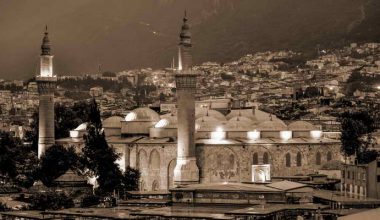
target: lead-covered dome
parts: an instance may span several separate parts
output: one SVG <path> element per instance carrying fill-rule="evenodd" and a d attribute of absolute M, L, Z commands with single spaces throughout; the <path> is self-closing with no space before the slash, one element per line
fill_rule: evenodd
<path fill-rule="evenodd" d="M 242 110 L 232 110 L 226 117 L 227 120 L 229 120 L 236 117 L 243 117 L 248 118 L 252 120 L 252 122 L 256 122 L 257 120 L 257 119 L 253 113 L 254 112 L 250 109 L 246 109 Z"/>
<path fill-rule="evenodd" d="M 286 124 L 283 121 L 279 120 L 274 120 L 270 121 L 266 121 L 261 123 L 257 125 L 257 130 L 262 131 L 281 131 L 286 130 L 288 129 Z"/>
<path fill-rule="evenodd" d="M 226 124 L 225 129 L 228 131 L 247 131 L 252 130 L 253 127 L 252 126 L 253 123 L 252 120 L 246 117 L 241 117 L 237 116 L 230 119 Z"/>
<path fill-rule="evenodd" d="M 81 124 L 76 128 L 73 130 L 78 131 L 86 131 L 87 127 L 87 123 L 83 123 Z"/>
<path fill-rule="evenodd" d="M 197 119 L 205 116 L 209 116 L 217 119 L 221 121 L 226 121 L 226 119 L 224 115 L 218 111 L 210 109 L 198 108 L 196 108 L 195 113 L 195 118 Z"/>
<path fill-rule="evenodd" d="M 147 107 L 143 107 L 135 109 L 134 110 L 127 114 L 126 118 L 125 116 L 125 121 L 129 122 L 130 121 L 159 121 L 160 119 L 159 114 L 153 110 Z"/>
<path fill-rule="evenodd" d="M 104 128 L 121 128 L 121 121 L 123 121 L 123 118 L 119 116 L 112 116 L 106 119 L 102 122 Z"/>
<path fill-rule="evenodd" d="M 225 125 L 221 122 L 217 120 L 212 121 L 208 121 L 200 120 L 195 123 L 195 127 L 196 131 L 210 131 L 210 132 L 218 130 L 216 129 L 218 128 L 223 128 Z"/>
<path fill-rule="evenodd" d="M 307 131 L 318 130 L 317 127 L 310 123 L 305 121 L 297 121 L 290 123 L 288 126 L 288 130 L 297 131 Z"/>
<path fill-rule="evenodd" d="M 157 128 L 177 128 L 177 116 L 171 115 L 170 116 L 166 116 L 161 119 L 161 120 L 156 123 L 154 127 Z"/>

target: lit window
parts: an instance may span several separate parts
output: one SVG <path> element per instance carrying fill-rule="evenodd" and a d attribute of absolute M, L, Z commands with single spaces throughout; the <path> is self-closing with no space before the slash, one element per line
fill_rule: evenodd
<path fill-rule="evenodd" d="M 260 138 L 260 131 L 254 130 L 255 131 L 251 131 L 247 132 L 247 138 L 251 140 L 256 140 Z"/>
<path fill-rule="evenodd" d="M 280 131 L 280 135 L 281 139 L 286 141 L 292 138 L 292 131 Z"/>

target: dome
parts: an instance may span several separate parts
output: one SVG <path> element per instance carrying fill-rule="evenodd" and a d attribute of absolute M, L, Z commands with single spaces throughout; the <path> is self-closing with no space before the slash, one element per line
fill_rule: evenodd
<path fill-rule="evenodd" d="M 87 123 L 83 123 L 81 124 L 76 128 L 73 130 L 78 131 L 86 131 L 87 127 Z"/>
<path fill-rule="evenodd" d="M 106 119 L 102 122 L 104 128 L 121 128 L 121 121 L 123 121 L 123 118 L 119 116 L 112 116 Z"/>
<path fill-rule="evenodd" d="M 318 128 L 312 124 L 308 122 L 304 121 L 297 121 L 290 123 L 288 126 L 288 130 L 297 131 L 305 131 L 318 130 Z"/>
<path fill-rule="evenodd" d="M 243 124 L 236 121 L 232 121 L 234 122 L 228 122 L 225 127 L 225 130 L 228 131 L 249 131 L 253 129 L 253 127 L 249 124 Z"/>
<path fill-rule="evenodd" d="M 224 127 L 224 124 L 221 122 L 216 120 L 214 121 L 199 121 L 195 123 L 195 127 L 196 131 L 217 131 L 215 130 L 219 127 Z"/>
<path fill-rule="evenodd" d="M 259 124 L 258 123 L 257 130 L 262 131 L 278 131 L 287 130 L 287 127 L 285 123 L 280 120 L 276 120 L 272 121 L 266 121 Z"/>
<path fill-rule="evenodd" d="M 165 117 L 164 117 L 159 121 L 156 123 L 154 127 L 157 128 L 177 128 L 177 117 L 175 116 L 167 116 Z"/>
<path fill-rule="evenodd" d="M 238 117 L 234 117 L 228 120 L 228 122 L 234 122 L 234 121 L 246 124 L 252 124 L 253 122 L 251 119 L 243 116 L 236 116 Z"/>
<path fill-rule="evenodd" d="M 200 122 L 215 121 L 221 121 L 217 119 L 217 118 L 209 116 L 202 116 L 204 117 L 200 117 L 195 120 L 195 122 Z"/>
<path fill-rule="evenodd" d="M 147 107 L 143 107 L 135 109 L 134 110 L 127 114 L 126 118 L 125 116 L 125 121 L 159 121 L 160 119 L 159 115 L 153 110 Z"/>
<path fill-rule="evenodd" d="M 197 119 L 204 116 L 210 116 L 215 118 L 221 121 L 226 121 L 226 119 L 224 115 L 218 111 L 210 109 L 200 108 L 196 108 L 195 113 L 195 118 Z"/>
<path fill-rule="evenodd" d="M 258 121 L 257 120 L 254 114 L 253 114 L 251 109 L 245 109 L 243 110 L 233 110 L 226 116 L 227 120 L 229 120 L 236 117 L 243 117 L 251 119 L 252 122 Z"/>
<path fill-rule="evenodd" d="M 252 120 L 248 118 L 244 117 L 232 117 L 226 124 L 225 130 L 226 129 L 228 131 L 248 131 L 253 129 L 252 124 Z"/>

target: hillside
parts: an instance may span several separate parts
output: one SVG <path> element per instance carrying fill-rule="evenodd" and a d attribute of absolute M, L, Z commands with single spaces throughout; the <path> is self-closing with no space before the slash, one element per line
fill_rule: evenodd
<path fill-rule="evenodd" d="M 176 47 L 183 10 L 187 8 L 192 28 L 194 47 L 194 58 L 196 63 L 210 60 L 222 62 L 233 60 L 245 54 L 265 50 L 292 49 L 312 54 L 318 44 L 328 47 L 340 46 L 353 40 L 366 41 L 379 41 L 380 37 L 380 3 L 375 0 L 313 0 L 309 1 L 301 0 L 187 0 L 130 0 L 126 1 L 116 0 L 68 0 L 64 1 L 50 0 L 28 1 L 10 0 L 1 0 L 0 5 L 0 78 L 31 78 L 38 70 L 38 54 L 44 25 L 48 24 L 55 57 L 55 69 L 57 74 L 73 74 L 97 72 L 100 63 L 102 70 L 120 71 L 127 68 L 158 67 L 169 66 L 172 59 L 176 54 Z"/>

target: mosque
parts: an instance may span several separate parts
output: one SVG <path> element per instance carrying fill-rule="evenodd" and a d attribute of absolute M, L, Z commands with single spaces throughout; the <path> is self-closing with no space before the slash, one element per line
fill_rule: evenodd
<path fill-rule="evenodd" d="M 185 14 L 181 30 L 178 57 L 178 68 L 175 72 L 178 108 L 169 113 L 162 115 L 147 107 L 136 108 L 124 117 L 113 116 L 103 120 L 103 125 L 108 143 L 121 155 L 118 162 L 122 170 L 129 166 L 139 169 L 141 173 L 140 190 L 145 191 L 164 191 L 179 185 L 195 184 L 224 183 L 269 183 L 272 177 L 282 177 L 300 175 L 314 174 L 321 166 L 330 161 L 340 159 L 340 141 L 328 138 L 320 128 L 308 122 L 303 121 L 285 122 L 270 114 L 262 111 L 257 108 L 232 110 L 227 114 L 207 108 L 195 108 L 196 79 L 200 73 L 192 69 L 191 42 L 190 28 Z M 52 57 L 47 49 L 47 32 L 43 42 L 43 52 L 41 56 L 41 63 L 45 64 L 38 81 L 41 95 L 40 110 L 39 151 L 43 152 L 54 137 L 54 131 L 51 132 L 54 116 L 52 96 L 56 79 L 52 74 L 52 67 L 45 70 L 47 66 L 52 65 Z M 55 140 L 56 143 L 68 146 L 73 145 L 79 147 L 83 146 L 84 142 L 82 137 L 86 132 L 86 124 L 82 124 L 70 132 L 70 137 Z"/>

